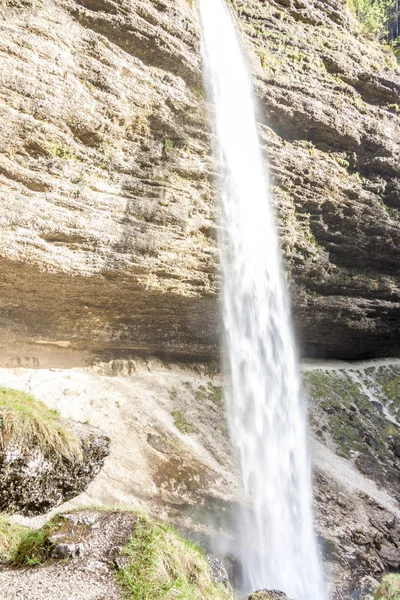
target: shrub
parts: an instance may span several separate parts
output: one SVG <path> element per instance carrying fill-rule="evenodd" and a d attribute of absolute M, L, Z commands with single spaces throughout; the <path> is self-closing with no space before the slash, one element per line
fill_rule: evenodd
<path fill-rule="evenodd" d="M 396 7 L 396 0 L 349 0 L 352 8 L 361 24 L 362 30 L 367 33 L 371 33 L 379 36 L 387 38 L 389 33 L 389 24 L 391 16 L 393 17 Z"/>
<path fill-rule="evenodd" d="M 400 574 L 391 573 L 384 576 L 381 583 L 374 596 L 374 600 L 400 600 Z"/>

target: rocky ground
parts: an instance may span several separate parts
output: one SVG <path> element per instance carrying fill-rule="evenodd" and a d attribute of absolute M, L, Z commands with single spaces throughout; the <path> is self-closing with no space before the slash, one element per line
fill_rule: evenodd
<path fill-rule="evenodd" d="M 8 0 L 1 2 L 0 107 L 3 128 L 0 145 L 1 238 L 0 242 L 1 364 L 22 356 L 41 362 L 41 349 L 67 348 L 104 359 L 150 353 L 193 358 L 216 356 L 218 335 L 216 222 L 211 145 L 201 74 L 199 19 L 196 4 L 182 0 L 139 1 L 87 0 Z M 399 349 L 399 277 L 398 272 L 400 163 L 399 68 L 390 49 L 361 37 L 345 0 L 267 0 L 237 0 L 231 4 L 244 35 L 259 100 L 260 134 L 271 164 L 273 192 L 278 209 L 283 247 L 293 293 L 295 320 L 304 354 L 348 358 L 393 354 Z"/>
<path fill-rule="evenodd" d="M 61 507 L 62 512 L 81 505 L 92 506 L 97 504 L 144 507 L 155 515 L 175 523 L 180 530 L 216 554 L 234 561 L 232 533 L 235 529 L 236 513 L 240 500 L 238 471 L 230 448 L 223 411 L 220 377 L 211 366 L 168 364 L 153 359 L 103 363 L 89 369 L 52 370 L 0 369 L 0 384 L 23 389 L 43 399 L 49 406 L 58 408 L 64 417 L 87 421 L 107 432 L 111 439 L 111 452 L 102 470 L 86 491 L 71 502 Z M 382 432 L 383 417 L 398 432 L 398 426 L 369 398 L 369 408 L 352 378 L 366 372 L 377 391 L 382 368 L 386 374 L 385 381 L 396 381 L 398 364 L 385 362 L 354 365 L 340 363 L 333 365 L 306 365 L 305 380 L 310 387 L 310 374 L 322 385 L 328 375 L 341 383 L 340 391 L 343 403 L 347 402 L 347 394 L 351 394 L 355 407 L 353 424 L 359 433 L 359 438 L 350 438 L 354 446 L 343 445 L 343 440 L 332 422 L 324 421 L 326 415 L 339 415 L 333 384 L 329 386 L 330 394 L 311 387 L 310 413 L 314 422 L 312 452 L 315 475 L 315 508 L 318 532 L 325 559 L 325 566 L 334 598 L 369 598 L 372 589 L 385 571 L 400 568 L 400 509 L 392 454 L 388 450 L 386 456 L 378 452 L 369 458 L 379 461 L 379 468 L 368 471 L 360 458 L 375 451 L 366 437 L 364 427 L 382 443 L 390 444 L 391 439 L 379 439 L 376 432 Z M 17 517 L 18 522 L 39 526 L 51 515 L 30 519 Z M 11 581 L 16 572 L 3 571 L 4 581 Z M 387 406 L 395 414 L 393 395 Z"/>
<path fill-rule="evenodd" d="M 69 553 L 64 549 L 63 554 L 51 558 L 42 566 L 0 570 L 0 584 L 4 600 L 54 600 L 55 592 L 60 600 L 123 600 L 124 593 L 115 576 L 117 572 L 115 560 L 128 538 L 133 534 L 136 515 L 127 513 L 102 513 L 92 510 L 68 514 L 61 532 L 54 534 L 55 549 L 60 549 L 61 544 L 69 546 Z"/>

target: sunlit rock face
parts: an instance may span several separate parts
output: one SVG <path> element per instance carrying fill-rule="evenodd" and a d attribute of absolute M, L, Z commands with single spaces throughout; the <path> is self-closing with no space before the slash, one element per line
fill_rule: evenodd
<path fill-rule="evenodd" d="M 1 353 L 32 356 L 47 343 L 106 357 L 157 352 L 168 356 L 201 358 L 218 355 L 218 279 L 211 140 L 202 84 L 199 23 L 195 5 L 186 1 L 69 0 L 4 1 L 0 10 L 2 29 L 0 97 L 2 132 L 0 139 L 0 245 Z M 356 34 L 356 25 L 344 1 L 235 1 L 234 5 L 252 65 L 259 106 L 260 134 L 269 159 L 299 339 L 303 354 L 349 358 L 393 354 L 400 350 L 399 240 L 400 164 L 399 70 L 391 51 Z"/>

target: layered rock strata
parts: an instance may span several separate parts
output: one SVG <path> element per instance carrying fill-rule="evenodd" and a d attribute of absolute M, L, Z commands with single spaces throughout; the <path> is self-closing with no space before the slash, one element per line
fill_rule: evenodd
<path fill-rule="evenodd" d="M 23 356 L 36 357 L 42 347 L 55 345 L 106 356 L 154 353 L 196 358 L 216 356 L 218 335 L 218 275 L 211 142 L 201 74 L 200 31 L 196 5 L 184 0 L 133 1 L 93 0 L 8 0 L 2 3 L 0 105 L 2 128 L 0 139 L 0 254 L 1 352 L 26 346 Z M 360 36 L 345 0 L 267 0 L 239 0 L 232 3 L 252 63 L 262 141 L 271 164 L 272 182 L 292 294 L 297 332 L 304 354 L 348 358 L 394 354 L 399 351 L 400 295 L 399 287 L 400 125 L 399 111 L 400 73 L 392 51 Z"/>

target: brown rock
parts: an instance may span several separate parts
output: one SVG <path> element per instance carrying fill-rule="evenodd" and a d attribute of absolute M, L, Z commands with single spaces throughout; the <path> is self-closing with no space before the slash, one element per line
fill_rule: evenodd
<path fill-rule="evenodd" d="M 2 133 L 0 141 L 1 227 L 0 255 L 1 361 L 37 366 L 71 350 L 85 353 L 81 360 L 155 353 L 208 359 L 217 355 L 219 317 L 217 303 L 219 282 L 215 236 L 211 149 L 201 75 L 198 14 L 187 0 L 150 2 L 100 0 L 16 1 L 2 2 L 0 18 L 7 25 L 2 32 L 0 103 Z M 399 246 L 400 119 L 396 106 L 400 91 L 400 75 L 391 52 L 359 36 L 355 23 L 342 0 L 269 1 L 247 0 L 240 8 L 239 20 L 251 58 L 260 108 L 260 134 L 270 161 L 285 259 L 292 290 L 294 315 L 304 354 L 350 358 L 399 353 L 400 289 L 398 264 Z"/>

